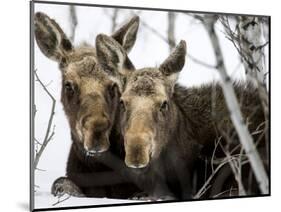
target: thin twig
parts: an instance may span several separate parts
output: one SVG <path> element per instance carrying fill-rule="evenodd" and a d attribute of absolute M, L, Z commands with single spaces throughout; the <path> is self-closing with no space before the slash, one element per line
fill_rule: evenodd
<path fill-rule="evenodd" d="M 159 38 L 164 42 L 168 44 L 169 46 L 169 41 L 165 36 L 160 33 L 155 29 L 148 24 L 142 20 L 141 19 L 140 24 L 155 35 Z M 193 61 L 193 62 L 210 69 L 216 69 L 216 66 L 209 64 L 197 58 L 189 53 L 187 53 L 187 57 Z M 135 14 L 134 12 L 133 14 Z"/>
<path fill-rule="evenodd" d="M 204 17 L 198 14 L 194 13 L 182 13 L 193 18 L 200 21 L 200 22 L 204 22 Z"/>
<path fill-rule="evenodd" d="M 41 144 L 35 137 L 34 139 L 35 143 L 41 146 L 42 146 L 42 142 Z"/>
<path fill-rule="evenodd" d="M 119 9 L 115 8 L 113 12 L 113 15 L 111 16 L 112 24 L 111 31 L 112 33 L 116 31 L 115 30 L 117 25 L 117 20 L 119 13 Z"/>
<path fill-rule="evenodd" d="M 215 154 L 218 146 L 220 142 L 222 137 L 218 137 L 220 138 L 216 141 L 215 140 L 215 145 L 212 155 L 211 160 L 211 164 L 212 172 L 214 172 L 214 166 L 213 168 Z"/>
<path fill-rule="evenodd" d="M 200 60 L 189 53 L 187 53 L 187 57 L 188 57 L 194 62 L 202 66 L 206 66 L 204 67 L 214 69 L 217 68 L 213 65 L 207 63 L 201 60 Z M 169 44 L 169 40 L 167 39 L 160 33 L 156 30 L 149 26 L 149 25 L 142 21 L 143 22 L 141 22 L 143 26 L 144 26 L 149 30 L 156 35 L 161 39 L 168 44 Z"/>
<path fill-rule="evenodd" d="M 75 37 L 75 33 L 78 22 L 76 11 L 76 7 L 74 5 L 70 5 L 69 7 L 70 17 L 70 24 L 71 30 L 70 37 L 69 37 L 72 42 L 74 42 Z"/>
<path fill-rule="evenodd" d="M 175 25 L 176 17 L 174 12 L 168 12 L 168 24 L 167 35 L 169 48 L 170 52 L 174 49 L 176 45 L 175 34 Z"/>
<path fill-rule="evenodd" d="M 187 52 L 187 56 L 194 62 L 200 65 L 210 69 L 216 69 L 216 66 L 214 65 L 212 65 L 200 60 L 188 53 Z"/>
<path fill-rule="evenodd" d="M 232 186 L 230 189 L 224 191 L 217 194 L 212 197 L 212 198 L 216 198 L 220 196 L 225 194 L 226 193 L 230 192 L 231 195 L 231 191 L 235 190 L 234 191 L 239 189 L 234 188 L 233 190 Z"/>
<path fill-rule="evenodd" d="M 229 152 L 221 145 L 220 145 L 229 162 L 230 167 L 233 173 L 235 179 L 238 185 L 238 191 L 240 196 L 245 196 L 246 194 L 243 183 L 242 182 L 241 173 L 241 169 L 238 168 L 243 166 L 241 165 L 242 161 L 237 167 L 236 161 L 237 163 L 237 160 L 229 160 L 232 158 Z M 242 156 L 241 158 L 242 153 L 237 157 L 239 157 L 239 161 L 242 160 Z M 229 138 L 229 136 L 224 136 L 227 137 L 227 141 Z M 230 142 L 229 140 L 228 142 Z"/>
<path fill-rule="evenodd" d="M 70 195 L 67 196 L 67 197 L 61 200 L 60 197 L 59 197 L 57 202 L 53 203 L 52 206 L 55 206 L 67 200 L 72 196 Z"/>
<path fill-rule="evenodd" d="M 49 142 L 51 140 L 55 133 L 54 131 L 55 127 L 55 125 L 54 125 L 51 133 L 51 130 L 52 124 L 55 112 L 56 100 L 52 94 L 49 91 L 40 79 L 38 75 L 36 69 L 34 72 L 36 79 L 50 98 L 52 100 L 52 104 L 51 111 L 49 116 L 48 123 L 44 139 L 41 145 L 39 152 L 36 153 L 34 163 L 34 169 L 36 169 L 40 158 L 45 149 Z"/>
<path fill-rule="evenodd" d="M 205 182 L 204 184 L 194 196 L 194 199 L 198 199 L 208 190 L 207 188 L 209 185 L 211 181 L 219 170 L 226 164 L 230 162 L 227 160 L 225 160 L 225 161 L 219 164 L 214 171 Z M 233 160 L 232 158 L 231 160 Z"/>
<path fill-rule="evenodd" d="M 43 171 L 47 171 L 39 168 L 35 168 L 35 170 L 41 171 L 45 172 Z"/>

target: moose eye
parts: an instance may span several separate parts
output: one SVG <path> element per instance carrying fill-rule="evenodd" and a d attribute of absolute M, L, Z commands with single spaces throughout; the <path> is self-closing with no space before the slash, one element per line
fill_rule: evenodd
<path fill-rule="evenodd" d="M 64 87 L 66 91 L 66 92 L 70 93 L 74 93 L 74 88 L 71 82 L 67 81 L 66 83 L 65 81 Z"/>
<path fill-rule="evenodd" d="M 162 102 L 160 109 L 160 111 L 163 111 L 161 112 L 168 110 L 168 102 L 166 100 Z"/>

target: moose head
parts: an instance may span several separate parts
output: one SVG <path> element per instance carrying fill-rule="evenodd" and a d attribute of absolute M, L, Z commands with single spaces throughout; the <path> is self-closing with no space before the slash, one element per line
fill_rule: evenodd
<path fill-rule="evenodd" d="M 62 81 L 61 100 L 70 125 L 72 138 L 85 153 L 91 156 L 108 150 L 110 144 L 109 140 L 109 136 L 115 120 L 116 113 L 118 106 L 123 76 L 119 72 L 115 72 L 111 69 L 110 60 L 107 64 L 99 62 L 99 58 L 104 58 L 100 46 L 96 41 L 97 49 L 88 44 L 85 44 L 75 47 L 63 31 L 61 27 L 52 19 L 42 12 L 35 13 L 35 37 L 38 45 L 42 53 L 47 57 L 57 62 L 62 75 Z M 131 50 L 135 42 L 139 24 L 139 18 L 136 16 L 112 35 L 111 38 L 121 46 L 123 50 L 127 53 Z M 122 67 L 127 70 L 132 70 L 135 68 L 127 56 Z"/>
<path fill-rule="evenodd" d="M 126 52 L 119 43 L 110 37 L 102 34 L 97 40 L 102 40 L 107 48 L 106 55 L 107 60 L 112 61 L 111 66 L 112 70 L 126 75 L 126 82 L 125 87 L 120 99 L 121 125 L 121 130 L 124 137 L 125 154 L 125 162 L 128 167 L 135 168 L 143 168 L 149 165 L 152 160 L 157 159 L 168 142 L 169 134 L 172 129 L 177 113 L 173 100 L 174 87 L 179 73 L 184 66 L 186 53 L 186 45 L 185 41 L 181 41 L 170 55 L 159 67 L 153 68 L 145 68 L 139 69 L 133 72 L 128 72 L 123 68 L 127 57 Z"/>

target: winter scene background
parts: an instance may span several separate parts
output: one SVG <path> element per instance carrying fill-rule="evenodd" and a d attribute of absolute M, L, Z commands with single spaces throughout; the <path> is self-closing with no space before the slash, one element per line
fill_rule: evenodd
<path fill-rule="evenodd" d="M 132 202 L 134 200 L 120 200 L 100 198 L 79 198 L 71 197 L 64 201 L 58 203 L 58 199 L 50 194 L 51 186 L 55 179 L 65 175 L 65 171 L 66 163 L 71 142 L 69 126 L 60 101 L 61 81 L 61 74 L 57 63 L 49 59 L 43 55 L 35 42 L 34 49 L 34 67 L 39 78 L 56 100 L 55 109 L 55 113 L 50 130 L 53 134 L 48 144 L 44 150 L 38 162 L 37 168 L 34 172 L 35 180 L 35 208 L 44 208 L 70 206 L 113 204 Z M 156 66 L 160 64 L 169 54 L 170 50 L 168 38 L 168 12 L 160 11 L 137 10 L 95 7 L 75 6 L 75 10 L 77 17 L 77 25 L 75 29 L 74 40 L 74 45 L 77 45 L 85 41 L 94 45 L 96 36 L 100 33 L 104 33 L 109 35 L 134 15 L 138 15 L 141 21 L 137 38 L 136 43 L 129 55 L 136 68 Z M 187 58 L 185 66 L 179 77 L 179 83 L 187 87 L 196 86 L 209 82 L 221 80 L 218 71 L 214 68 L 215 64 L 215 57 L 209 36 L 200 21 L 194 18 L 194 14 L 176 12 L 174 15 L 175 20 L 174 29 L 174 40 L 176 45 L 181 40 L 187 41 Z M 34 81 L 34 102 L 36 110 L 34 136 L 35 140 L 34 145 L 35 153 L 39 151 L 41 142 L 43 141 L 45 136 L 53 101 L 49 98 L 39 81 Z M 246 80 L 245 70 L 241 58 L 233 44 L 227 37 L 223 26 L 220 22 L 216 22 L 215 28 L 221 45 L 227 72 L 232 79 L 241 80 Z M 69 37 L 72 32 L 70 9 L 70 5 L 55 5 L 49 4 L 35 3 L 35 12 L 43 12 L 56 21 Z M 268 47 L 265 47 L 265 67 L 268 72 L 268 59 L 267 55 Z M 263 34 L 264 40 L 268 40 L 268 32 L 264 29 Z"/>

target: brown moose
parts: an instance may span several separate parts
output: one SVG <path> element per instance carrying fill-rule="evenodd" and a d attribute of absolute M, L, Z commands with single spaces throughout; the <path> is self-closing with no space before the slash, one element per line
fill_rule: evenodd
<path fill-rule="evenodd" d="M 169 57 L 158 68 L 143 68 L 127 74 L 125 87 L 120 100 L 121 131 L 124 137 L 125 155 L 125 164 L 131 169 L 130 175 L 134 177 L 151 199 L 179 199 L 184 200 L 192 198 L 192 176 L 196 169 L 201 176 L 205 166 L 194 167 L 196 161 L 200 160 L 200 157 L 210 157 L 215 150 L 215 141 L 220 137 L 224 137 L 224 132 L 231 130 L 234 132 L 227 107 L 225 103 L 221 87 L 218 83 L 211 83 L 199 87 L 185 88 L 176 83 L 178 75 L 184 66 L 186 54 L 186 46 L 185 41 L 181 41 Z M 244 115 L 248 120 L 248 127 L 251 133 L 258 129 L 262 130 L 255 134 L 255 138 L 262 137 L 262 142 L 257 143 L 258 147 L 266 147 L 264 133 L 265 129 L 265 118 L 259 97 L 257 89 L 249 83 L 234 83 L 234 87 Z M 101 35 L 106 44 L 109 61 L 112 56 L 117 56 L 118 60 L 114 68 L 116 72 L 123 72 L 123 64 L 127 58 L 126 53 L 118 43 L 106 35 Z M 239 141 L 235 138 L 233 144 L 226 143 L 223 138 L 222 145 L 232 146 L 232 150 L 236 149 L 240 152 Z M 232 175 L 227 175 L 222 184 L 226 182 L 232 186 L 232 181 L 226 180 Z M 218 157 L 222 154 L 219 150 L 214 154 Z M 248 172 L 242 179 L 247 178 Z"/>
<path fill-rule="evenodd" d="M 123 178 L 119 172 L 119 167 L 115 168 L 111 158 L 113 158 L 117 161 L 124 157 L 124 152 L 120 145 L 122 138 L 115 125 L 118 114 L 120 92 L 123 86 L 123 79 L 122 74 L 111 71 L 111 64 L 103 64 L 99 63 L 99 58 L 105 57 L 99 49 L 100 47 L 97 43 L 97 50 L 89 44 L 84 44 L 75 48 L 58 24 L 44 13 L 39 12 L 35 14 L 35 38 L 40 49 L 45 56 L 57 62 L 62 75 L 62 80 L 61 101 L 71 129 L 72 144 L 67 162 L 66 177 L 59 178 L 53 183 L 52 190 L 52 194 L 61 196 L 65 193 L 76 196 L 123 198 L 131 197 L 138 190 L 135 185 L 127 182 L 128 180 Z M 123 47 L 124 51 L 129 52 L 134 45 L 139 24 L 139 17 L 133 17 L 130 21 L 113 34 L 111 37 Z M 134 66 L 127 56 L 124 63 L 124 70 L 133 70 Z"/>

